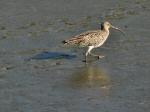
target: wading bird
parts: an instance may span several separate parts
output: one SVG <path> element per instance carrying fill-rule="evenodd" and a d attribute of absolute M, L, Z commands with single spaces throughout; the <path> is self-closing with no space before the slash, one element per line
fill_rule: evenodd
<path fill-rule="evenodd" d="M 70 45 L 82 47 L 88 47 L 88 49 L 85 54 L 85 63 L 87 60 L 88 53 L 89 54 L 98 58 L 99 59 L 105 57 L 103 56 L 98 55 L 91 53 L 91 51 L 92 49 L 102 46 L 107 39 L 109 35 L 109 29 L 111 28 L 121 31 L 123 34 L 124 32 L 122 30 L 116 27 L 115 27 L 112 25 L 107 21 L 105 21 L 105 22 L 101 24 L 101 29 L 97 30 L 88 31 L 75 36 L 70 39 L 65 40 L 62 42 L 66 45 Z"/>

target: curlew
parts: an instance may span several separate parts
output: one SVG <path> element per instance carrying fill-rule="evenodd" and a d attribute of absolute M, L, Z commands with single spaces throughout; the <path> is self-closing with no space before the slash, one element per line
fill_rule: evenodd
<path fill-rule="evenodd" d="M 109 29 L 111 28 L 121 31 L 123 34 L 124 32 L 122 30 L 116 27 L 115 27 L 112 25 L 107 21 L 105 21 L 105 22 L 101 24 L 101 29 L 97 30 L 88 31 L 75 36 L 70 39 L 65 40 L 62 42 L 66 45 L 73 45 L 81 47 L 88 47 L 88 48 L 85 54 L 85 63 L 87 60 L 87 56 L 90 55 L 97 57 L 99 59 L 104 57 L 105 56 L 101 56 L 96 54 L 91 53 L 91 50 L 95 48 L 97 48 L 103 45 L 107 39 L 109 35 Z"/>

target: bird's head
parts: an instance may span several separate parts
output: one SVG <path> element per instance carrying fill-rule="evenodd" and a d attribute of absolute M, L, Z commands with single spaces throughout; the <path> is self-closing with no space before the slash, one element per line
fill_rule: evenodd
<path fill-rule="evenodd" d="M 107 30 L 107 31 L 111 28 L 115 29 L 125 34 L 124 31 L 123 31 L 119 28 L 116 27 L 112 25 L 107 21 L 106 21 L 102 23 L 101 26 L 101 30 Z"/>
<path fill-rule="evenodd" d="M 101 29 L 104 30 L 109 30 L 109 29 L 112 25 L 108 22 L 106 21 L 101 24 Z"/>

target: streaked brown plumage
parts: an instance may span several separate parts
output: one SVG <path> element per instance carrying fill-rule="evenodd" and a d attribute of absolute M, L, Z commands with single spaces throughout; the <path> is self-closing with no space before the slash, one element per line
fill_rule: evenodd
<path fill-rule="evenodd" d="M 91 50 L 94 48 L 100 47 L 100 46 L 104 44 L 104 43 L 107 39 L 109 35 L 109 28 L 113 28 L 122 32 L 122 30 L 120 30 L 120 29 L 113 26 L 108 22 L 107 21 L 101 24 L 101 29 L 98 30 L 88 31 L 75 36 L 73 38 L 66 40 L 63 41 L 64 44 L 69 45 L 73 45 L 83 47 L 88 47 L 88 49 L 85 55 L 86 59 L 85 60 L 86 62 L 88 54 L 92 55 L 93 56 L 97 56 L 95 57 L 101 58 L 105 56 L 94 55 L 96 54 L 91 53 Z"/>

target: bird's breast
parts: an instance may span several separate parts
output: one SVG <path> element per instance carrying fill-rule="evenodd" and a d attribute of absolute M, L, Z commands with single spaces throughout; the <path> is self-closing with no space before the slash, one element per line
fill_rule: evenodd
<path fill-rule="evenodd" d="M 105 32 L 100 35 L 99 36 L 97 40 L 97 45 L 94 47 L 99 47 L 104 44 L 104 43 L 107 39 L 109 35 L 109 32 Z"/>

